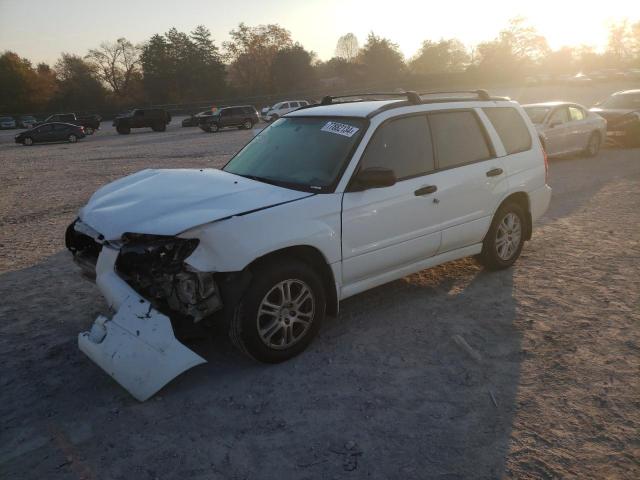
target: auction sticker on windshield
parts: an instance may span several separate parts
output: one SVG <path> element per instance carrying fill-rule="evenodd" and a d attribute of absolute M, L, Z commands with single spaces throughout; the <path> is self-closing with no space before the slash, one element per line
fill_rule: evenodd
<path fill-rule="evenodd" d="M 348 137 L 352 137 L 360 129 L 358 128 L 347 124 L 329 121 L 321 129 L 321 131 L 332 133 Z"/>

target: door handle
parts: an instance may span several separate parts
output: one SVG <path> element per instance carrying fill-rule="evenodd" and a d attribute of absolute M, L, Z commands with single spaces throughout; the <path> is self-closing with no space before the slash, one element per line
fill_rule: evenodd
<path fill-rule="evenodd" d="M 501 175 L 503 173 L 503 169 L 499 168 L 495 168 L 486 172 L 486 176 L 488 177 L 492 177 Z"/>
<path fill-rule="evenodd" d="M 433 185 L 429 185 L 431 186 L 425 186 L 418 189 L 414 191 L 415 196 L 422 196 L 431 194 L 437 191 L 437 186 Z"/>

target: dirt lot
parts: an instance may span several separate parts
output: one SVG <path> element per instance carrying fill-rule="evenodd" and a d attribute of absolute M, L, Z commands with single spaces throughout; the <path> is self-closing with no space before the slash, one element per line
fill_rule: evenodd
<path fill-rule="evenodd" d="M 570 158 L 551 161 L 551 183 L 555 191 L 551 207 L 513 270 L 485 273 L 473 260 L 462 260 L 416 274 L 344 301 L 338 318 L 329 318 L 309 351 L 284 365 L 269 366 L 253 363 L 234 351 L 221 331 L 212 340 L 192 346 L 210 362 L 187 372 L 146 403 L 138 403 L 76 349 L 76 337 L 105 307 L 94 285 L 80 279 L 63 246 L 63 230 L 97 186 L 145 167 L 217 167 L 251 137 L 251 132 L 231 131 L 209 136 L 196 129 L 179 129 L 175 124 L 166 133 L 139 132 L 117 137 L 109 127 L 75 146 L 64 144 L 26 148 L 12 144 L 8 132 L 0 136 L 0 456 L 1 479 L 362 478 L 396 479 L 531 478 L 640 478 L 640 150 L 606 149 L 596 159 Z M 481 356 L 475 360 L 455 342 L 458 334 Z"/>

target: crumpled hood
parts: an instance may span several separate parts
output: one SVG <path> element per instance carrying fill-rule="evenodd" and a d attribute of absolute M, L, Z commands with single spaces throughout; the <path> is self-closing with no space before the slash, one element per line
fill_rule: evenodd
<path fill-rule="evenodd" d="M 152 170 L 148 169 L 115 181 L 97 190 L 79 213 L 80 219 L 109 240 L 117 240 L 126 232 L 162 235 L 174 235 L 202 224 L 306 197 L 314 194 L 279 187 L 248 179 L 215 169 L 170 169 Z"/>

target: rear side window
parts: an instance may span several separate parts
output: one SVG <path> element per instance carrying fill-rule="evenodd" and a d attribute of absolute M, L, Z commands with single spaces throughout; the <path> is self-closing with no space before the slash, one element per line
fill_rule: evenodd
<path fill-rule="evenodd" d="M 416 116 L 397 119 L 384 124 L 376 130 L 364 153 L 360 168 L 380 167 L 392 169 L 399 180 L 413 177 L 428 173 L 434 169 L 433 150 L 426 117 L 425 115 Z"/>
<path fill-rule="evenodd" d="M 297 108 L 299 106 L 298 103 L 299 102 L 290 102 L 290 107 L 293 108 Z"/>
<path fill-rule="evenodd" d="M 499 136 L 505 148 L 507 154 L 512 154 L 525 151 L 530 150 L 532 145 L 531 135 L 519 112 L 515 108 L 509 107 L 498 107 L 496 108 L 485 108 L 483 110 L 491 122 Z"/>
<path fill-rule="evenodd" d="M 430 114 L 429 119 L 439 168 L 449 168 L 477 161 L 489 159 L 492 155 L 482 128 L 474 113 L 470 111 L 453 111 Z"/>

